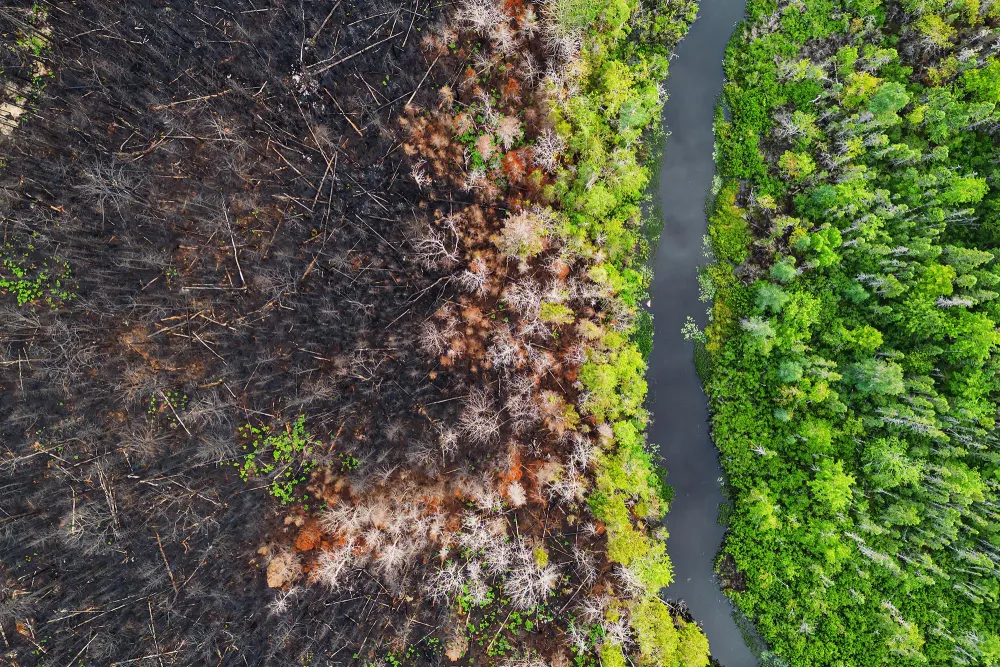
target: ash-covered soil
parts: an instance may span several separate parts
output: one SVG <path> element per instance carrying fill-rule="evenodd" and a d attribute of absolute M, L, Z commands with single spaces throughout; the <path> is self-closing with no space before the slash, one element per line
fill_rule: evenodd
<path fill-rule="evenodd" d="M 392 628 L 408 621 L 424 630 L 437 621 L 363 576 L 352 582 L 351 594 L 334 598 L 320 588 L 300 588 L 286 610 L 275 610 L 258 549 L 271 541 L 287 512 L 262 489 L 268 481 L 241 481 L 239 426 L 284 423 L 308 413 L 310 429 L 333 447 L 316 455 L 321 464 L 356 460 L 354 478 L 372 477 L 406 463 L 404 442 L 426 430 L 430 413 L 445 419 L 453 396 L 466 394 L 454 376 L 437 375 L 415 344 L 421 323 L 439 307 L 443 274 L 410 259 L 409 239 L 425 205 L 406 168 L 395 118 L 406 101 L 434 93 L 445 70 L 431 72 L 418 44 L 441 12 L 429 3 L 349 2 L 55 2 L 48 6 L 51 48 L 38 59 L 5 52 L 3 79 L 27 85 L 39 60 L 50 70 L 36 108 L 3 143 L 0 201 L 4 247 L 33 272 L 48 264 L 67 263 L 72 273 L 61 278 L 71 297 L 24 308 L 5 297 L 0 318 L 0 439 L 0 619 L 4 657 L 13 664 L 163 664 L 182 665 L 306 664 L 321 655 L 347 657 L 382 643 Z M 9 7 L 0 11 L 2 32 L 14 35 L 24 18 Z"/>

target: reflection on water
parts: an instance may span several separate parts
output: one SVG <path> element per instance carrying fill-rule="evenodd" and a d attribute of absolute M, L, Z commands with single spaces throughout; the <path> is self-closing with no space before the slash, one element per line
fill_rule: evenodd
<path fill-rule="evenodd" d="M 758 665 L 732 616 L 732 605 L 719 589 L 712 564 L 725 530 L 718 522 L 722 474 L 715 449 L 709 437 L 707 403 L 694 367 L 692 344 L 685 341 L 680 331 L 687 316 L 692 315 L 704 326 L 706 304 L 698 300 L 697 267 L 707 261 L 702 254 L 702 238 L 706 231 L 705 198 L 714 176 L 712 123 L 714 107 L 723 80 L 722 59 L 727 41 L 744 11 L 744 0 L 703 0 L 698 18 L 672 59 L 664 119 L 665 129 L 671 133 L 665 147 L 658 194 L 665 222 L 656 257 L 651 292 L 656 338 L 650 362 L 651 408 L 654 420 L 649 432 L 651 441 L 660 447 L 675 495 L 667 520 L 669 533 L 668 548 L 675 570 L 675 581 L 667 590 L 667 598 L 685 601 L 695 619 L 701 623 L 709 640 L 712 655 L 726 667 L 750 667 Z"/>

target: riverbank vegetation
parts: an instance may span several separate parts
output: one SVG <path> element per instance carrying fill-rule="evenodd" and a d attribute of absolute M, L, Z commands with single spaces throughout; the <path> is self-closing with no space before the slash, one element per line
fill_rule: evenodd
<path fill-rule="evenodd" d="M 734 503 L 720 569 L 730 584 L 730 593 L 778 655 L 790 665 L 1000 665 L 1000 445 L 998 441 L 1000 244 L 997 131 L 1000 127 L 1000 37 L 997 8 L 990 3 L 877 0 L 786 2 L 750 0 L 746 21 L 735 32 L 726 55 L 724 101 L 729 113 L 716 118 L 718 178 L 711 210 L 710 243 L 715 260 L 702 277 L 706 298 L 712 298 L 711 321 L 701 338 L 711 359 L 707 370 L 713 430 Z"/>
<path fill-rule="evenodd" d="M 709 662 L 707 641 L 695 622 L 658 596 L 672 576 L 661 524 L 669 495 L 644 436 L 646 320 L 639 315 L 648 280 L 640 205 L 649 176 L 644 136 L 658 121 L 670 52 L 695 16 L 691 1 L 465 0 L 456 6 L 342 0 L 257 7 L 242 2 L 113 4 L 90 0 L 0 9 L 3 32 L 34 45 L 29 19 L 47 21 L 42 43 L 54 79 L 21 103 L 21 121 L 5 136 L 0 201 L 5 246 L 20 252 L 2 282 L 0 604 L 0 641 L 10 664 L 307 665 L 704 666 Z M 41 52 L 28 48 L 5 53 L 5 81 L 32 75 Z M 29 290 L 13 279 L 48 281 Z"/>

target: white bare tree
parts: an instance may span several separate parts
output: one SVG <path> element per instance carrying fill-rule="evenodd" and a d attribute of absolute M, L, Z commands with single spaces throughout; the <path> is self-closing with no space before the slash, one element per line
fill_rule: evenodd
<path fill-rule="evenodd" d="M 441 322 L 433 320 L 429 320 L 421 326 L 419 337 L 419 341 L 422 347 L 427 351 L 435 355 L 440 355 L 446 352 L 449 348 L 451 339 L 455 334 L 455 329 L 453 324 L 448 321 Z"/>
<path fill-rule="evenodd" d="M 470 293 L 484 295 L 489 289 L 490 285 L 489 280 L 490 274 L 490 270 L 484 259 L 480 257 L 475 257 L 469 265 L 469 268 L 462 271 L 458 276 L 457 281 L 460 288 Z"/>
<path fill-rule="evenodd" d="M 318 580 L 332 590 L 337 590 L 344 582 L 344 576 L 354 563 L 352 552 L 354 544 L 352 540 L 345 544 L 328 550 L 321 551 L 316 561 L 315 572 Z"/>
<path fill-rule="evenodd" d="M 551 210 L 536 206 L 514 214 L 507 217 L 496 243 L 498 249 L 508 257 L 518 257 L 524 262 L 545 250 L 548 244 L 547 239 L 552 227 L 553 218 Z"/>
<path fill-rule="evenodd" d="M 517 49 L 520 44 L 517 33 L 511 28 L 509 20 L 505 20 L 495 24 L 490 32 L 490 38 L 498 53 L 508 56 L 512 55 Z"/>
<path fill-rule="evenodd" d="M 475 388 L 466 399 L 463 411 L 459 421 L 460 428 L 463 434 L 476 444 L 486 444 L 494 442 L 500 437 L 501 415 L 490 392 L 484 388 Z"/>
<path fill-rule="evenodd" d="M 509 391 L 506 403 L 506 407 L 510 420 L 510 426 L 515 433 L 522 433 L 530 429 L 540 421 L 540 412 L 537 407 L 535 383 L 533 379 L 526 375 L 518 375 L 513 378 L 509 386 Z"/>
<path fill-rule="evenodd" d="M 503 116 L 497 124 L 496 135 L 498 142 L 503 146 L 504 150 L 510 150 L 513 146 L 523 135 L 523 128 L 519 119 L 514 116 Z"/>
<path fill-rule="evenodd" d="M 431 599 L 438 603 L 447 603 L 449 599 L 463 590 L 467 579 L 463 566 L 455 561 L 447 561 L 440 570 L 436 571 L 427 584 L 426 589 Z"/>
<path fill-rule="evenodd" d="M 268 605 L 268 611 L 269 615 L 274 616 L 280 615 L 286 613 L 295 597 L 296 597 L 305 590 L 299 586 L 293 586 L 286 590 L 279 591 L 275 597 Z"/>
<path fill-rule="evenodd" d="M 461 546 L 472 552 L 482 552 L 492 542 L 493 538 L 486 525 L 478 514 L 471 512 L 467 512 L 463 518 L 462 525 L 462 530 L 458 537 L 458 541 Z"/>
<path fill-rule="evenodd" d="M 516 542 L 511 566 L 505 582 L 505 588 L 515 608 L 523 610 L 533 607 L 545 601 L 557 584 L 560 576 L 560 566 L 551 564 L 540 565 L 535 556 L 534 551 L 523 538 Z"/>
<path fill-rule="evenodd" d="M 559 163 L 559 157 L 565 149 L 565 142 L 562 137 L 550 128 L 546 128 L 537 138 L 533 147 L 533 157 L 536 165 L 550 173 L 554 172 L 557 168 Z"/>
<path fill-rule="evenodd" d="M 519 359 L 521 347 L 513 335 L 510 326 L 504 323 L 495 330 L 492 336 L 492 343 L 487 351 L 488 357 L 494 368 L 509 372 L 515 368 Z"/>
<path fill-rule="evenodd" d="M 508 485 L 507 492 L 507 497 L 510 503 L 514 507 L 521 507 L 525 505 L 527 501 L 526 492 L 520 482 L 515 480 Z"/>
<path fill-rule="evenodd" d="M 462 184 L 462 189 L 467 192 L 481 188 L 487 183 L 487 176 L 485 170 L 478 168 L 477 169 L 473 169 L 466 173 L 465 177 Z"/>
<path fill-rule="evenodd" d="M 506 658 L 500 663 L 499 667 L 550 667 L 550 663 L 545 660 L 536 656 L 516 656 Z"/>
<path fill-rule="evenodd" d="M 503 2 L 499 0 L 462 0 L 457 16 L 462 23 L 484 36 L 488 36 L 497 24 L 509 22 L 509 18 L 503 8 Z"/>
<path fill-rule="evenodd" d="M 514 554 L 513 546 L 509 542 L 503 541 L 493 541 L 484 556 L 484 564 L 488 572 L 495 576 L 503 575 L 509 568 L 513 560 Z"/>
<path fill-rule="evenodd" d="M 604 594 L 597 594 L 584 597 L 576 607 L 580 620 L 589 625 L 600 623 L 604 619 L 607 610 L 612 600 L 611 596 Z"/>
<path fill-rule="evenodd" d="M 586 489 L 586 480 L 577 470 L 566 470 L 559 477 L 548 484 L 545 489 L 546 494 L 550 500 L 558 499 L 568 502 L 577 502 L 583 499 Z"/>
<path fill-rule="evenodd" d="M 583 473 L 594 459 L 596 452 L 596 448 L 593 442 L 586 436 L 577 432 L 572 439 L 573 449 L 567 460 L 569 466 L 579 472 Z"/>
<path fill-rule="evenodd" d="M 426 172 L 426 161 L 422 159 L 412 165 L 411 170 L 411 175 L 414 181 L 421 190 L 422 190 L 428 187 L 432 184 L 432 180 Z"/>
<path fill-rule="evenodd" d="M 572 547 L 572 554 L 574 561 L 576 573 L 586 586 L 595 582 L 597 578 L 597 560 L 594 553 L 579 547 Z"/>
<path fill-rule="evenodd" d="M 528 4 L 525 8 L 518 22 L 521 34 L 530 39 L 536 35 L 541 28 L 538 18 L 533 7 Z"/>
<path fill-rule="evenodd" d="M 541 288 L 533 278 L 528 278 L 514 283 L 508 286 L 503 293 L 504 299 L 511 308 L 518 313 L 524 315 L 532 314 L 540 309 L 540 305 L 542 298 L 542 293 Z"/>
<path fill-rule="evenodd" d="M 458 232 L 458 220 L 456 216 L 450 216 L 442 221 L 442 229 L 436 229 L 428 224 L 423 234 L 412 243 L 416 258 L 424 265 L 430 267 L 451 267 L 459 261 L 460 236 Z"/>

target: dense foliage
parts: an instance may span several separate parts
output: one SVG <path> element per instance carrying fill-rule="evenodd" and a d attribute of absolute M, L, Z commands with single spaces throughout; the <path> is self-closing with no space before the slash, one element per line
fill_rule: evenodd
<path fill-rule="evenodd" d="M 993 665 L 1000 662 L 1000 447 L 996 432 L 1000 363 L 998 246 L 1000 231 L 996 133 L 1000 128 L 997 8 L 992 3 L 876 0 L 785 2 L 753 0 L 727 51 L 725 101 L 732 118 L 717 117 L 717 156 L 720 174 L 709 227 L 715 260 L 703 281 L 714 302 L 704 340 L 711 358 L 707 387 L 711 397 L 713 431 L 732 491 L 733 511 L 724 553 L 745 576 L 745 586 L 732 594 L 776 652 L 792 665 Z"/>
<path fill-rule="evenodd" d="M 607 529 L 609 558 L 622 566 L 641 593 L 628 606 L 630 623 L 636 634 L 642 664 L 687 665 L 707 664 L 707 641 L 694 625 L 687 632 L 683 620 L 675 630 L 671 615 L 659 600 L 659 591 L 673 579 L 661 528 L 659 539 L 651 539 L 644 522 L 655 523 L 667 512 L 662 487 L 642 432 L 648 419 L 643 407 L 647 386 L 644 378 L 646 363 L 635 337 L 640 333 L 636 314 L 650 278 L 642 266 L 644 242 L 641 233 L 640 202 L 650 177 L 642 162 L 646 152 L 639 138 L 657 121 L 662 103 L 662 83 L 667 73 L 669 50 L 693 18 L 695 5 L 683 3 L 671 8 L 676 13 L 633 17 L 631 27 L 624 22 L 640 10 L 639 2 L 577 3 L 588 24 L 596 16 L 603 16 L 602 31 L 587 37 L 582 54 L 583 94 L 572 97 L 553 111 L 554 126 L 567 143 L 569 164 L 558 172 L 555 187 L 556 197 L 567 217 L 560 233 L 572 250 L 593 258 L 588 277 L 603 289 L 610 306 L 606 329 L 583 322 L 581 328 L 586 360 L 579 373 L 584 390 L 581 409 L 609 429 L 609 446 L 596 457 L 596 480 L 587 502 Z M 621 641 L 606 642 L 600 657 L 607 664 L 624 664 Z M 632 31 L 639 39 L 624 39 Z"/>

